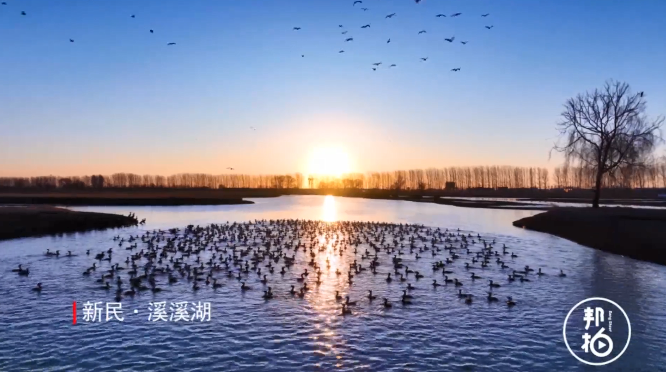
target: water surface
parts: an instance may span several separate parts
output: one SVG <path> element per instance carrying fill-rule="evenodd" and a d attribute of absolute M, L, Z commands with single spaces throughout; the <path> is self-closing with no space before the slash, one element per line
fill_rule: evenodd
<path fill-rule="evenodd" d="M 594 369 L 579 362 L 569 354 L 562 339 L 562 324 L 569 309 L 584 298 L 596 296 L 611 298 L 625 309 L 632 322 L 632 342 L 624 355 L 616 362 L 598 369 L 606 371 L 662 371 L 666 341 L 666 267 L 590 249 L 556 237 L 513 227 L 510 222 L 540 212 L 530 211 L 465 208 L 412 202 L 314 196 L 287 196 L 278 198 L 255 199 L 255 205 L 171 207 L 81 207 L 72 209 L 126 214 L 132 211 L 149 222 L 145 226 L 51 237 L 31 238 L 0 242 L 0 350 L 0 371 L 60 370 L 65 371 L 184 371 L 263 371 L 359 370 L 378 371 L 543 371 L 548 370 L 585 371 Z M 362 300 L 368 289 L 395 302 L 406 283 L 385 283 L 384 276 L 360 275 L 351 288 L 331 271 L 324 271 L 323 284 L 301 300 L 285 295 L 293 281 L 270 277 L 276 299 L 264 302 L 258 289 L 242 294 L 235 279 L 221 279 L 223 286 L 215 291 L 207 287 L 195 294 L 182 282 L 170 287 L 161 282 L 164 292 L 142 294 L 133 299 L 123 299 L 125 322 L 81 323 L 72 326 L 72 302 L 113 301 L 112 295 L 98 289 L 99 284 L 80 274 L 95 261 L 84 253 L 89 248 L 93 254 L 117 246 L 112 237 L 142 234 L 147 230 L 277 218 L 410 223 L 480 235 L 506 245 L 519 256 L 509 264 L 516 269 L 528 264 L 549 274 L 529 283 L 507 282 L 505 274 L 494 266 L 478 274 L 503 284 L 494 292 L 497 297 L 512 295 L 519 304 L 512 308 L 479 300 L 469 306 L 458 300 L 453 287 L 431 288 L 431 278 L 441 279 L 441 273 L 433 274 L 429 254 L 418 260 L 405 256 L 405 263 L 427 275 L 422 281 L 409 280 L 416 286 L 414 305 L 386 310 Z M 212 309 L 211 322 L 155 323 L 146 321 L 150 301 L 209 301 Z M 336 289 L 361 303 L 350 317 L 338 316 L 339 306 L 334 299 Z M 465 290 L 482 298 L 487 287 L 467 280 L 461 261 L 454 265 L 455 276 L 465 281 Z M 46 249 L 74 252 L 79 256 L 54 258 L 43 256 Z M 20 263 L 31 267 L 30 277 L 19 277 L 10 270 Z M 354 258 L 351 252 L 334 263 L 345 271 Z M 41 295 L 29 291 L 39 280 L 45 288 Z M 308 267 L 301 259 L 291 270 L 295 274 Z M 119 250 L 113 261 L 124 261 L 127 252 Z M 249 285 L 261 289 L 256 274 Z M 566 278 L 556 277 L 561 268 L 568 274 Z M 389 257 L 382 256 L 384 274 Z"/>

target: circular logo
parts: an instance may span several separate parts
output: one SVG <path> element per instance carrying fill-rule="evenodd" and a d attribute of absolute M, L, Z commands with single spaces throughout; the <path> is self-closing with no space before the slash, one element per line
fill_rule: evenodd
<path fill-rule="evenodd" d="M 563 327 L 563 337 L 568 350 L 577 359 L 583 363 L 595 366 L 601 366 L 611 363 L 619 358 L 627 350 L 631 337 L 631 327 L 629 319 L 624 309 L 612 300 L 600 297 L 592 297 L 579 302 L 570 310 L 565 319 Z"/>

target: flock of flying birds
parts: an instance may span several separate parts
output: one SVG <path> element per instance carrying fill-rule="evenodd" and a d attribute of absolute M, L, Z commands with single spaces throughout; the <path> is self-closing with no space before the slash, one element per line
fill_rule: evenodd
<path fill-rule="evenodd" d="M 372 64 L 372 70 L 376 71 L 379 66 L 384 63 L 380 61 Z M 456 39 L 454 35 L 443 40 L 449 43 L 453 43 Z M 391 19 L 397 15 L 397 13 L 391 13 L 385 16 L 385 19 Z M 353 37 L 346 36 L 344 40 L 346 42 L 351 42 L 355 41 Z M 452 18 L 458 17 L 462 15 L 462 13 L 458 12 L 450 15 L 449 17 Z M 358 4 L 363 4 L 363 0 L 355 0 L 352 4 L 354 7 Z M 443 18 L 448 16 L 444 14 L 439 13 L 434 16 L 438 18 Z M 371 24 L 365 24 L 359 27 L 365 29 L 371 28 Z M 451 71 L 456 72 L 461 71 L 460 67 L 451 68 Z M 293 27 L 293 31 L 300 31 L 302 27 L 297 26 Z M 417 34 L 419 35 L 427 33 L 427 30 L 420 30 Z M 428 57 L 421 57 L 420 60 L 425 63 L 428 59 Z M 493 28 L 493 25 L 486 25 L 485 28 L 489 30 Z M 343 35 L 347 35 L 349 31 L 345 30 L 340 33 Z M 466 45 L 469 41 L 460 41 L 461 45 Z M 487 13 L 480 16 L 484 18 L 489 16 L 491 14 Z M 397 64 L 390 64 L 388 68 L 397 67 Z M 368 11 L 369 9 L 365 7 L 359 7 L 363 11 Z M 341 49 L 338 53 L 340 54 L 345 53 L 345 49 Z M 388 38 L 386 42 L 387 44 L 391 43 L 391 38 Z M 421 0 L 414 0 L 417 4 L 421 2 Z M 338 27 L 342 29 L 345 27 L 341 24 Z M 305 54 L 301 54 L 301 57 L 305 57 Z"/>
<path fill-rule="evenodd" d="M 376 71 L 379 66 L 383 64 L 381 61 L 371 64 L 373 65 L 372 70 Z M 452 43 L 456 40 L 456 36 L 452 36 L 443 40 Z M 352 4 L 355 8 L 357 4 L 363 5 L 363 0 L 355 0 Z M 463 13 L 457 12 L 448 16 L 451 18 L 459 17 Z M 396 13 L 392 13 L 385 16 L 385 19 L 390 19 L 396 16 Z M 363 29 L 371 28 L 371 24 L 366 24 L 359 27 Z M 352 37 L 346 37 L 344 42 L 351 42 L 355 39 Z M 442 13 L 434 15 L 438 18 L 448 17 Z M 451 71 L 456 72 L 461 71 L 460 67 L 451 68 Z M 421 57 L 420 60 L 424 62 L 428 61 L 428 57 Z M 176 42 L 170 42 L 165 45 L 170 46 L 176 45 Z M 485 28 L 489 30 L 493 28 L 493 25 L 486 25 Z M 427 30 L 420 30 L 417 34 L 425 34 Z M 293 30 L 300 31 L 302 27 L 293 27 Z M 21 16 L 27 16 L 26 11 L 21 11 Z M 397 64 L 390 64 L 388 68 L 397 67 Z M 480 16 L 486 18 L 491 14 L 487 13 Z M 365 7 L 360 7 L 361 10 L 368 11 L 369 9 Z M 460 41 L 461 44 L 466 45 L 469 41 Z M 7 2 L 0 2 L 1 6 L 6 6 Z M 348 30 L 340 32 L 344 35 L 347 35 Z M 69 42 L 74 43 L 75 39 L 69 38 Z M 391 43 L 391 39 L 389 37 L 385 43 Z M 151 34 L 155 33 L 153 29 L 148 30 Z M 421 0 L 414 0 L 417 4 L 421 2 Z M 130 18 L 136 18 L 136 15 L 132 14 Z M 337 53 L 345 53 L 345 50 L 341 50 Z M 344 25 L 339 25 L 339 28 L 344 28 Z M 306 57 L 303 53 L 301 56 Z"/>
<path fill-rule="evenodd" d="M 28 15 L 27 12 L 23 11 L 21 11 L 20 15 L 22 16 L 26 16 Z M 168 45 L 166 46 L 172 46 L 177 44 L 174 42 L 170 42 L 166 44 Z M 8 3 L 3 1 L 3 2 L 0 3 L 1 6 L 6 6 L 9 4 Z M 154 33 L 154 29 L 148 29 L 149 33 L 153 34 Z M 69 42 L 72 43 L 76 42 L 75 41 L 74 39 L 70 38 L 69 37 Z M 133 14 L 129 17 L 134 18 L 136 18 L 136 16 L 137 15 Z"/>
<path fill-rule="evenodd" d="M 117 302 L 150 292 L 154 295 L 180 287 L 180 291 L 215 291 L 223 286 L 231 289 L 226 294 L 245 293 L 251 296 L 257 286 L 265 301 L 288 301 L 292 299 L 325 295 L 318 290 L 325 284 L 335 290 L 334 298 L 323 298 L 340 309 L 340 315 L 349 315 L 363 304 L 372 307 L 380 295 L 377 305 L 384 309 L 393 307 L 392 302 L 407 306 L 427 295 L 451 296 L 470 306 L 477 298 L 486 303 L 502 303 L 493 294 L 503 292 L 507 299 L 502 301 L 509 308 L 517 304 L 509 294 L 529 282 L 548 278 L 544 271 L 518 265 L 518 256 L 505 245 L 470 232 L 426 227 L 422 225 L 363 222 L 332 222 L 290 219 L 286 220 L 256 220 L 244 223 L 211 224 L 205 227 L 189 225 L 185 229 L 149 230 L 140 234 L 112 238 L 116 246 L 92 255 L 89 248 L 85 253 L 91 264 L 81 274 L 93 287 L 113 294 Z M 78 255 L 47 250 L 45 257 L 69 259 Z M 19 265 L 14 271 L 20 276 L 29 276 L 30 270 Z M 49 291 L 38 282 L 35 292 Z M 554 276 L 567 277 L 561 270 Z M 362 298 L 350 298 L 366 293 Z"/>

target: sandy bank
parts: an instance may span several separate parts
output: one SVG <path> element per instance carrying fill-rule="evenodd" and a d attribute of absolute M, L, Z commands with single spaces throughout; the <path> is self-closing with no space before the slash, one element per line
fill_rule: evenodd
<path fill-rule="evenodd" d="M 666 210 L 626 208 L 554 208 L 549 211 L 515 221 L 514 226 L 547 233 L 561 237 L 589 247 L 642 260 L 666 265 Z"/>

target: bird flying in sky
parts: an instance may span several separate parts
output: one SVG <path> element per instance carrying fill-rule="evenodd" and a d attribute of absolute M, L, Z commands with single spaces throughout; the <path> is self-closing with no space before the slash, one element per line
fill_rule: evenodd
<path fill-rule="evenodd" d="M 463 13 L 455 13 L 450 16 L 452 17 L 456 17 L 461 15 Z"/>
<path fill-rule="evenodd" d="M 352 38 L 348 38 L 344 41 L 347 42 L 355 40 Z"/>
<path fill-rule="evenodd" d="M 492 25 L 490 26 L 484 26 L 488 29 L 492 29 L 494 26 Z"/>
<path fill-rule="evenodd" d="M 446 15 L 442 14 L 438 14 L 435 16 L 439 18 L 440 17 L 446 17 Z"/>
<path fill-rule="evenodd" d="M 455 39 L 455 37 L 450 37 L 452 38 L 445 38 L 444 40 L 449 42 L 453 42 Z"/>
<path fill-rule="evenodd" d="M 430 57 L 422 57 L 421 60 L 425 62 L 426 61 L 428 61 L 426 60 Z"/>
<path fill-rule="evenodd" d="M 362 1 L 361 0 L 357 0 L 353 2 L 353 6 L 355 6 L 357 4 L 362 4 Z"/>
<path fill-rule="evenodd" d="M 293 30 L 299 30 L 302 28 L 300 27 L 293 27 Z"/>
<path fill-rule="evenodd" d="M 171 42 L 167 44 L 168 46 L 175 45 L 177 44 L 175 42 Z"/>
<path fill-rule="evenodd" d="M 361 28 L 370 28 L 370 24 L 366 24 L 368 25 L 361 26 Z"/>
<path fill-rule="evenodd" d="M 486 17 L 490 14 L 488 13 L 486 14 L 482 14 L 482 17 Z"/>
<path fill-rule="evenodd" d="M 422 30 L 418 32 L 418 34 L 422 34 L 427 32 L 424 30 Z"/>
<path fill-rule="evenodd" d="M 391 18 L 395 16 L 396 14 L 397 13 L 392 13 L 388 15 L 384 18 Z"/>

